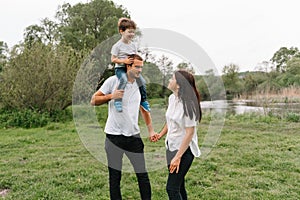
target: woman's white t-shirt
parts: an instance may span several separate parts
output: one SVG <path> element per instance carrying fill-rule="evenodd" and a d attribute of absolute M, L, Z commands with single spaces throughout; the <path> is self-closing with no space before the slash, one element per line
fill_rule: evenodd
<path fill-rule="evenodd" d="M 197 130 L 197 126 L 198 122 L 196 121 L 195 120 L 195 115 L 193 119 L 190 119 L 189 116 L 184 115 L 183 103 L 181 102 L 179 98 L 173 94 L 169 96 L 169 103 L 168 108 L 166 114 L 166 118 L 168 130 L 165 142 L 166 146 L 166 148 L 170 150 L 171 151 L 179 150 L 181 144 L 186 133 L 186 132 L 185 128 L 190 127 L 195 127 L 194 130 L 194 134 L 192 139 L 189 145 L 191 151 L 195 157 L 199 157 L 201 154 L 200 150 L 198 146 Z"/>

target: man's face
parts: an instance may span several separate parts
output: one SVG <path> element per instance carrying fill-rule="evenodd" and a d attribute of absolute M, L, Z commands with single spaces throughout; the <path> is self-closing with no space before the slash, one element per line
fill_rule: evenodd
<path fill-rule="evenodd" d="M 143 63 L 142 61 L 135 60 L 131 67 L 130 67 L 127 69 L 130 77 L 133 78 L 139 78 L 142 71 Z"/>

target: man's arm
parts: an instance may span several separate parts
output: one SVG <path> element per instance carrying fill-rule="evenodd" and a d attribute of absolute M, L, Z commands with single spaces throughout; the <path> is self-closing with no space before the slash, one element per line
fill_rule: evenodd
<path fill-rule="evenodd" d="M 98 90 L 99 91 L 95 92 L 91 99 L 90 103 L 92 104 L 90 105 L 96 106 L 101 105 L 108 102 L 109 101 L 113 99 L 120 98 L 122 98 L 124 93 L 124 90 L 115 90 L 112 94 L 108 94 L 106 95 L 102 93 L 102 92 Z"/>
<path fill-rule="evenodd" d="M 144 120 L 148 130 L 149 136 L 150 141 L 155 142 L 153 141 L 157 141 L 157 134 L 156 134 L 152 125 L 152 121 L 151 117 L 150 112 L 149 112 L 145 110 L 140 106 L 140 111 Z"/>

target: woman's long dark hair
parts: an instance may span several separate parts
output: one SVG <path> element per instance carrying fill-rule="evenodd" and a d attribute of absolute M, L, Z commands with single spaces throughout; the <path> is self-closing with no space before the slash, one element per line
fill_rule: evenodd
<path fill-rule="evenodd" d="M 178 96 L 181 100 L 183 104 L 184 112 L 184 113 L 187 117 L 188 115 L 191 120 L 195 115 L 197 121 L 201 122 L 202 114 L 200 103 L 200 94 L 196 87 L 195 82 L 194 76 L 192 74 L 185 70 L 179 70 L 175 72 L 175 77 L 176 81 L 179 86 Z"/>

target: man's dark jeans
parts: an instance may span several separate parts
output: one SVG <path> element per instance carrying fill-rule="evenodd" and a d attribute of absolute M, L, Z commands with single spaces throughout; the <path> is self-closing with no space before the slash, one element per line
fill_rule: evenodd
<path fill-rule="evenodd" d="M 141 198 L 143 200 L 151 200 L 151 187 L 145 165 L 144 150 L 144 145 L 142 140 L 139 134 L 134 136 L 129 137 L 121 135 L 113 135 L 107 134 L 106 136 L 105 147 L 108 163 L 109 176 L 110 196 L 111 200 L 122 200 L 120 187 L 122 164 L 122 159 L 124 154 L 127 156 L 133 166 L 137 177 Z"/>

